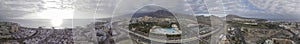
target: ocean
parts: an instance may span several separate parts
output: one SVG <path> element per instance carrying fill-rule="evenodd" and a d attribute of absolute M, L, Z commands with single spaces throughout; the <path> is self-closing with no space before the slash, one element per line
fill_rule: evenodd
<path fill-rule="evenodd" d="M 50 19 L 0 19 L 0 22 L 10 22 L 17 23 L 23 27 L 37 28 L 40 27 L 54 27 L 52 24 Z M 87 19 L 72 19 L 74 20 L 70 19 L 65 19 L 61 22 L 63 23 L 59 26 L 54 26 L 56 27 L 71 28 L 78 26 L 85 26 L 94 22 L 99 22 L 97 21 L 101 22 L 101 20 Z"/>

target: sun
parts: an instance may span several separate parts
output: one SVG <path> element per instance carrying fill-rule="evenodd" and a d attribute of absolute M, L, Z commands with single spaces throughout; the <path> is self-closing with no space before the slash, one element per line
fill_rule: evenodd
<path fill-rule="evenodd" d="M 59 26 L 63 23 L 63 19 L 51 19 L 51 22 L 52 26 Z"/>
<path fill-rule="evenodd" d="M 45 10 L 39 13 L 38 16 L 45 19 L 50 19 L 50 21 L 52 25 L 53 26 L 58 27 L 62 25 L 63 24 L 63 20 L 66 19 L 73 19 L 73 17 L 74 9 L 48 9 L 46 10 Z"/>

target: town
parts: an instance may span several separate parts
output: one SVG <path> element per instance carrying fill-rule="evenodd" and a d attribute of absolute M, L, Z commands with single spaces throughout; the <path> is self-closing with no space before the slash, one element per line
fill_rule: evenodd
<path fill-rule="evenodd" d="M 234 15 L 227 15 L 226 18 L 226 26 L 225 31 L 226 29 L 226 34 L 221 37 L 221 42 L 219 43 L 226 44 L 295 44 L 299 43 L 300 39 L 300 34 L 299 36 L 300 28 L 300 22 L 290 22 L 270 21 L 262 19 L 252 18 L 246 18 Z M 50 28 L 36 27 L 38 28 L 25 27 L 19 26 L 23 24 L 21 24 L 10 22 L 1 22 L 0 24 L 1 28 L 0 32 L 1 36 L 0 37 L 0 43 L 3 44 L 44 44 L 48 43 L 59 44 L 73 44 L 75 38 L 71 38 L 75 36 L 73 33 L 75 29 L 83 29 L 94 28 L 96 33 L 97 43 L 102 44 L 112 44 L 118 42 L 113 40 L 114 37 L 119 35 L 123 33 L 121 33 L 111 29 L 109 22 L 96 22 L 93 24 L 88 24 L 91 25 L 96 25 L 93 27 L 94 26 L 90 27 L 89 26 L 83 27 L 70 28 L 60 29 Z M 212 26 L 212 25 L 208 23 L 212 20 L 209 18 L 213 16 L 197 16 L 197 18 L 202 18 L 203 19 L 198 19 L 199 27 L 200 28 L 206 27 L 208 26 Z M 176 33 L 177 32 L 173 32 L 167 33 L 169 32 L 163 33 L 159 32 L 155 32 L 155 30 L 148 30 L 144 32 L 135 31 L 133 31 L 139 29 L 137 28 L 128 28 L 134 32 L 142 34 L 143 33 L 148 33 L 150 32 L 158 34 L 160 33 L 163 34 L 176 34 Z M 209 44 L 209 36 L 200 40 L 200 43 Z M 146 17 L 140 17 L 141 21 L 146 21 L 152 19 L 148 16 L 144 16 Z M 202 30 L 197 33 L 204 34 L 208 33 L 214 30 Z M 145 38 L 141 37 L 133 39 L 141 42 L 141 40 L 145 40 Z M 168 41 L 169 40 L 180 40 L 180 38 L 169 37 Z M 162 19 L 170 21 L 172 20 L 166 18 L 162 18 L 161 20 L 152 20 L 155 21 L 163 21 Z M 130 22 L 134 24 L 134 23 L 138 23 L 138 21 L 134 19 L 133 18 Z M 181 37 L 180 36 L 181 29 L 174 29 L 179 31 L 177 34 L 180 34 L 177 37 Z M 150 43 L 148 41 L 152 41 L 147 39 L 146 42 L 142 42 L 143 44 Z M 137 37 L 137 35 L 133 35 L 131 34 L 132 37 Z M 153 19 L 159 19 L 161 18 L 152 18 Z M 206 23 L 202 21 L 207 21 Z M 133 27 L 137 27 L 135 26 L 133 25 Z M 155 35 L 151 35 L 152 37 Z M 173 26 L 176 27 L 176 25 Z M 132 25 L 127 25 L 130 26 Z M 150 34 L 145 34 L 148 35 Z"/>

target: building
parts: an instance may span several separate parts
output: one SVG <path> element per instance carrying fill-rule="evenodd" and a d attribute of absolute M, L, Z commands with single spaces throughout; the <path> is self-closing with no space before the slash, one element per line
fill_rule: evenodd
<path fill-rule="evenodd" d="M 265 44 L 296 44 L 294 41 L 287 39 L 275 38 L 271 38 L 273 39 L 267 40 L 266 39 Z"/>
<path fill-rule="evenodd" d="M 264 44 L 274 44 L 274 41 L 273 41 L 269 39 L 265 41 Z"/>
<path fill-rule="evenodd" d="M 19 24 L 10 22 L 0 22 L 0 34 L 8 34 L 13 33 L 19 31 Z"/>
<path fill-rule="evenodd" d="M 227 36 L 221 36 L 221 42 L 218 44 L 230 44 L 230 41 L 225 37 Z"/>

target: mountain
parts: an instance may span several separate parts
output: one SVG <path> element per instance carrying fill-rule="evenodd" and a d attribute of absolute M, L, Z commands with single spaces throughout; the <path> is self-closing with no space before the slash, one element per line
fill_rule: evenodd
<path fill-rule="evenodd" d="M 266 19 L 262 19 L 254 18 L 248 18 L 235 15 L 230 15 L 232 14 L 226 16 L 226 21 L 250 21 L 254 22 L 261 21 L 268 21 Z"/>
<path fill-rule="evenodd" d="M 201 16 L 196 16 L 198 24 L 199 23 L 210 25 L 211 23 L 211 21 L 210 16 L 209 16 L 199 15 Z"/>
<path fill-rule="evenodd" d="M 137 12 L 131 17 L 136 18 L 146 16 L 154 17 L 161 18 L 174 18 L 175 16 L 170 12 L 166 10 L 156 10 L 158 11 L 150 12 Z"/>

